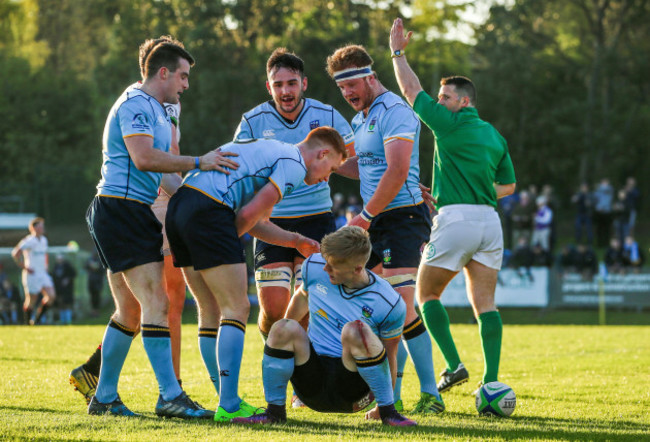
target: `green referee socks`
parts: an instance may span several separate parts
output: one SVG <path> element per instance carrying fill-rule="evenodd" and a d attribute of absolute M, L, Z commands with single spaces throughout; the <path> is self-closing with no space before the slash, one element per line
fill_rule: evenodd
<path fill-rule="evenodd" d="M 483 384 L 490 382 L 497 381 L 499 367 L 500 355 L 502 340 L 502 321 L 498 311 L 490 311 L 479 315 L 478 322 L 481 339 L 485 365 L 483 377 Z"/>
<path fill-rule="evenodd" d="M 427 329 L 436 342 L 446 362 L 447 370 L 453 372 L 461 362 L 453 339 L 451 335 L 449 317 L 444 307 L 439 300 L 432 300 L 424 303 L 421 308 L 422 317 Z"/>

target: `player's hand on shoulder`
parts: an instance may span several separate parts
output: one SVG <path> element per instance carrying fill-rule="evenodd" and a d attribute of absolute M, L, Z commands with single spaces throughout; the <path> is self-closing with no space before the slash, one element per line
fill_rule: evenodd
<path fill-rule="evenodd" d="M 364 230 L 368 230 L 370 226 L 370 222 L 367 221 L 363 219 L 360 215 L 357 215 L 351 219 L 348 223 L 347 225 L 352 226 L 357 226 L 363 228 Z"/>
<path fill-rule="evenodd" d="M 226 174 L 230 174 L 229 169 L 235 170 L 240 166 L 237 162 L 229 158 L 238 156 L 238 154 L 233 152 L 223 152 L 219 149 L 211 151 L 200 157 L 200 161 L 199 166 L 201 170 L 215 170 Z"/>
<path fill-rule="evenodd" d="M 365 418 L 367 420 L 379 420 L 381 419 L 378 406 L 375 406 L 374 408 L 367 412 L 366 411 Z"/>
<path fill-rule="evenodd" d="M 309 238 L 299 235 L 295 247 L 304 257 L 308 257 L 314 253 L 318 253 L 320 250 L 320 246 L 319 242 Z"/>

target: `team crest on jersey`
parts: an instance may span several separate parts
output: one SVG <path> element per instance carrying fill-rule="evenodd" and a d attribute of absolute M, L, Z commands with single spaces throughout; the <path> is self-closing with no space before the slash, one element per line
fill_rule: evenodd
<path fill-rule="evenodd" d="M 275 137 L 275 133 L 274 130 L 270 129 L 268 129 L 263 131 L 263 137 L 266 138 L 273 138 Z"/>
<path fill-rule="evenodd" d="M 146 116 L 141 113 L 138 113 L 134 115 L 132 122 L 132 128 L 135 129 L 142 130 L 149 129 L 149 125 L 146 119 Z"/>
<path fill-rule="evenodd" d="M 427 246 L 425 248 L 425 258 L 428 260 L 432 259 L 436 254 L 436 250 L 435 245 L 431 242 L 427 244 Z"/>
<path fill-rule="evenodd" d="M 362 312 L 364 317 L 369 318 L 371 317 L 374 310 L 371 308 L 365 305 L 362 308 Z"/>
<path fill-rule="evenodd" d="M 377 121 L 377 118 L 373 118 L 370 122 L 368 126 L 368 132 L 374 132 Z"/>
<path fill-rule="evenodd" d="M 319 120 L 314 120 L 310 122 L 310 129 L 312 130 L 319 127 L 320 125 Z"/>
<path fill-rule="evenodd" d="M 384 264 L 387 264 L 391 262 L 392 258 L 391 253 L 391 249 L 385 249 L 383 252 L 383 260 Z"/>
<path fill-rule="evenodd" d="M 291 193 L 294 189 L 294 188 L 293 184 L 289 183 L 288 183 L 285 185 L 285 189 L 284 194 L 287 195 Z"/>

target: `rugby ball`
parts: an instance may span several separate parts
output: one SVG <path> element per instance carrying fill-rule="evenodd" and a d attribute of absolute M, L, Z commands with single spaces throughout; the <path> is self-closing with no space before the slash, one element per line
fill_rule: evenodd
<path fill-rule="evenodd" d="M 476 409 L 480 415 L 488 415 L 504 417 L 510 416 L 513 412 L 516 406 L 516 396 L 512 388 L 505 384 L 500 382 L 491 382 L 481 386 L 476 393 Z"/>

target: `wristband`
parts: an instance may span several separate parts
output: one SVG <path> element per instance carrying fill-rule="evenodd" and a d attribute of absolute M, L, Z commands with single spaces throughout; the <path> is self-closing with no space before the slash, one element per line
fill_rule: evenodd
<path fill-rule="evenodd" d="M 405 55 L 405 49 L 400 49 L 393 51 L 391 55 L 391 58 L 396 58 L 401 57 Z"/>
<path fill-rule="evenodd" d="M 200 169 L 200 157 L 195 157 L 195 169 Z"/>
<path fill-rule="evenodd" d="M 371 223 L 372 221 L 375 217 L 376 216 L 372 215 L 364 208 L 359 215 L 361 218 L 367 222 Z"/>

